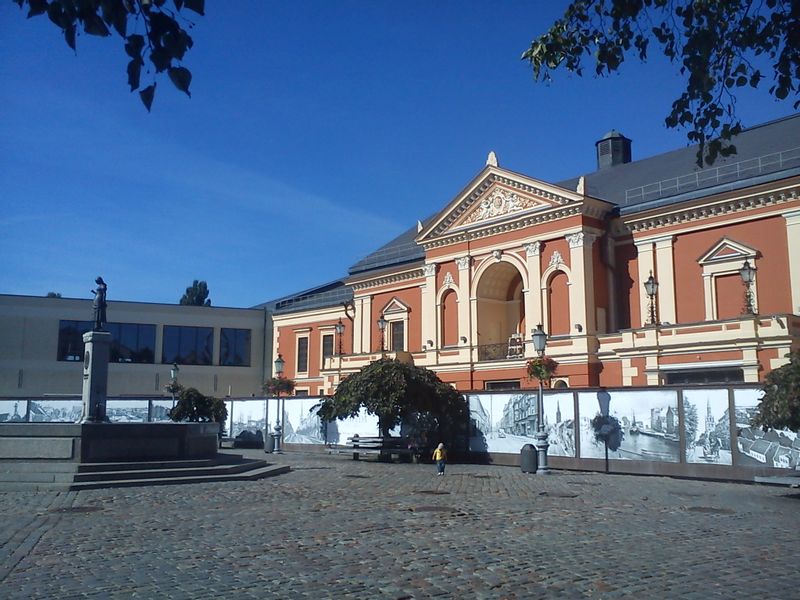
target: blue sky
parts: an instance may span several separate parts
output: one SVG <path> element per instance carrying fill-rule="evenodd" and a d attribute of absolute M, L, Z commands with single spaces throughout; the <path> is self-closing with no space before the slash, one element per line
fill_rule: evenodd
<path fill-rule="evenodd" d="M 206 17 L 192 17 L 195 46 L 185 60 L 194 75 L 189 100 L 163 76 L 150 115 L 126 85 L 126 59 L 119 38 L 79 37 L 77 57 L 65 44 L 59 31 L 44 16 L 29 20 L 11 1 L 0 2 L 0 253 L 0 293 L 38 295 L 57 290 L 66 297 L 87 297 L 98 273 L 109 283 L 109 299 L 175 303 L 194 278 L 208 281 L 213 305 L 245 307 L 341 277 L 350 265 L 449 202 L 484 165 L 488 151 L 495 150 L 501 166 L 552 182 L 595 170 L 594 142 L 614 127 L 633 140 L 634 160 L 686 145 L 684 131 L 667 130 L 662 123 L 682 84 L 674 67 L 656 57 L 647 64 L 626 63 L 622 74 L 603 79 L 558 73 L 552 85 L 535 84 L 521 53 L 562 12 L 567 2 L 264 2 L 258 1 L 208 2 Z M 739 115 L 748 126 L 791 114 L 790 104 L 749 92 L 739 99 Z"/>

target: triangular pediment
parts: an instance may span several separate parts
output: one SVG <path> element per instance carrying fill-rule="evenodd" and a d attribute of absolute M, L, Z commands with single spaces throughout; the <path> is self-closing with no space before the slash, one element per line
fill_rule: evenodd
<path fill-rule="evenodd" d="M 704 254 L 698 260 L 698 264 L 703 264 L 719 262 L 742 260 L 753 258 L 758 254 L 757 250 L 726 237 L 721 239 L 715 244 Z"/>
<path fill-rule="evenodd" d="M 440 237 L 489 226 L 564 207 L 586 199 L 582 194 L 524 176 L 489 164 L 476 178 L 421 230 L 416 239 L 418 243 L 424 243 Z"/>
<path fill-rule="evenodd" d="M 409 311 L 409 307 L 404 303 L 394 296 L 384 307 L 381 311 L 381 314 L 387 315 L 388 314 L 406 313 Z"/>

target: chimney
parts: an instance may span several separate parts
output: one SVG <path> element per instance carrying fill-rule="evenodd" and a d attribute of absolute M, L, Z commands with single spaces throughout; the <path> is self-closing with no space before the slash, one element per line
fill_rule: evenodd
<path fill-rule="evenodd" d="M 631 140 L 618 132 L 612 129 L 600 141 L 596 142 L 597 156 L 597 166 L 598 170 L 603 169 L 617 165 L 631 162 Z"/>

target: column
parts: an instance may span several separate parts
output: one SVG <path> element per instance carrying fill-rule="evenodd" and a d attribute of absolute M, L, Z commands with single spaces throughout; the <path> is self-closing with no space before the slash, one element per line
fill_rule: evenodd
<path fill-rule="evenodd" d="M 438 320 L 436 300 L 436 278 L 437 264 L 425 264 L 423 267 L 423 273 L 425 277 L 425 282 L 420 286 L 421 290 L 421 338 L 424 348 L 428 350 L 427 341 L 432 339 L 435 348 L 441 348 L 441 342 L 439 332 L 437 325 Z"/>
<path fill-rule="evenodd" d="M 652 240 L 655 245 L 655 259 L 658 285 L 659 284 L 657 297 L 658 313 L 658 322 L 677 323 L 674 267 L 673 256 L 673 244 L 674 236 L 666 236 Z"/>
<path fill-rule="evenodd" d="M 85 345 L 84 358 L 82 398 L 83 404 L 83 410 L 81 422 L 90 422 L 101 423 L 107 421 L 106 412 L 109 356 L 110 356 L 111 333 L 104 331 L 90 331 L 82 335 Z"/>
<path fill-rule="evenodd" d="M 783 216 L 786 222 L 788 246 L 789 274 L 792 304 L 791 311 L 794 314 L 800 314 L 800 210 L 786 213 Z"/>
<path fill-rule="evenodd" d="M 354 297 L 355 311 L 353 326 L 353 354 L 367 353 L 371 351 L 370 346 L 370 333 L 371 307 L 372 299 L 370 296 Z"/>
<path fill-rule="evenodd" d="M 648 320 L 649 312 L 649 298 L 645 292 L 644 285 L 650 275 L 654 270 L 654 256 L 652 239 L 644 241 L 634 242 L 637 249 L 638 255 L 637 263 L 638 265 L 638 276 L 637 289 L 640 301 L 640 327 L 644 327 Z"/>
<path fill-rule="evenodd" d="M 575 324 L 580 324 L 583 328 L 586 335 L 596 333 L 592 249 L 595 236 L 585 231 L 566 235 L 570 250 L 570 268 L 572 279 L 569 292 L 571 328 Z"/>

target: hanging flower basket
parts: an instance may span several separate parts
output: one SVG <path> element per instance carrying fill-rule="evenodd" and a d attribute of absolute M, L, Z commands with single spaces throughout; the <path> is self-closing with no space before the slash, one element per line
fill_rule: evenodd
<path fill-rule="evenodd" d="M 549 382 L 557 370 L 558 364 L 555 360 L 546 356 L 533 358 L 527 361 L 527 373 L 529 378 L 535 378 L 543 382 Z"/>

